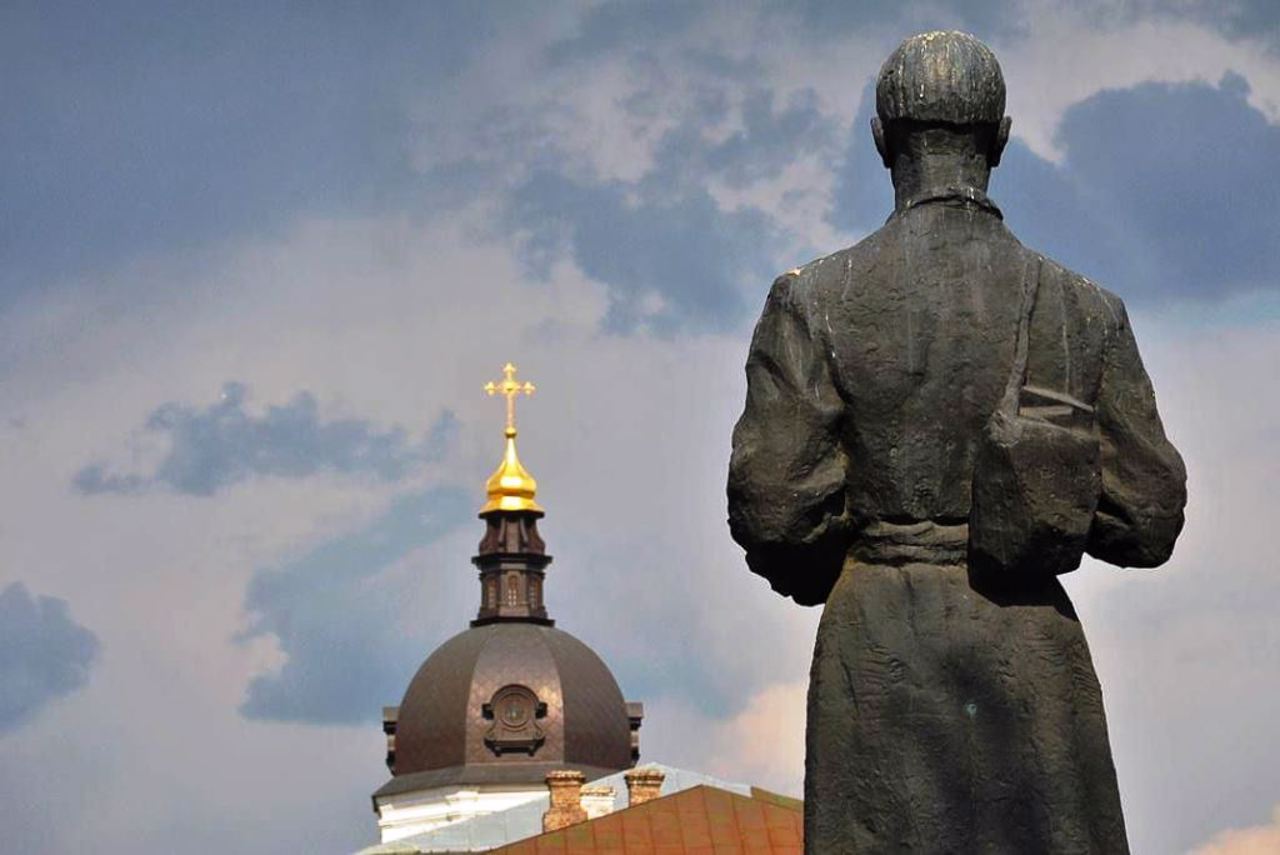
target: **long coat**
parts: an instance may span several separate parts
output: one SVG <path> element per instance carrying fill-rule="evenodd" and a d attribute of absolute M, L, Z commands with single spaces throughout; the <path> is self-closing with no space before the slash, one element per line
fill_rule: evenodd
<path fill-rule="evenodd" d="M 735 430 L 728 489 L 730 526 L 752 570 L 801 604 L 825 603 L 810 677 L 805 788 L 806 850 L 813 853 L 964 852 L 1122 853 L 1127 845 L 1099 686 L 1074 608 L 1055 575 L 1029 573 L 1006 579 L 980 577 L 969 568 L 967 545 L 975 456 L 986 426 L 1009 383 L 1029 264 L 1039 269 L 1039 289 L 1029 327 L 1027 383 L 1061 392 L 1093 408 L 1100 437 L 1100 493 L 1085 549 L 1099 559 L 1122 566 L 1154 566 L 1167 559 L 1183 521 L 1186 470 L 1164 433 L 1122 302 L 1114 295 L 1019 244 L 983 193 L 940 193 L 910 202 L 863 242 L 782 276 L 774 284 L 751 343 L 746 408 Z"/>

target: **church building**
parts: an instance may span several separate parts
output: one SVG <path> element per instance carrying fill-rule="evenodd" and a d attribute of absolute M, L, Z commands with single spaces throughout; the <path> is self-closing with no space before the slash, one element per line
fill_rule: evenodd
<path fill-rule="evenodd" d="M 471 625 L 431 653 L 412 678 L 399 705 L 383 708 L 389 778 L 371 797 L 382 843 L 362 851 L 367 854 L 503 851 L 595 851 L 593 840 L 609 842 L 625 832 L 635 842 L 666 834 L 668 844 L 683 838 L 698 843 L 714 829 L 738 843 L 756 834 L 754 852 L 800 852 L 800 802 L 753 788 L 662 765 L 633 769 L 639 757 L 643 704 L 626 701 L 610 669 L 588 645 L 555 626 L 545 602 L 546 570 L 551 561 L 536 525 L 545 513 L 536 500 L 536 481 L 520 462 L 516 448 L 515 401 L 534 392 L 533 384 L 516 380 L 516 367 L 507 363 L 502 381 L 485 385 L 486 392 L 506 398 L 505 446 L 502 460 L 486 484 L 486 501 L 478 513 L 485 526 L 473 563 L 478 570 L 479 606 Z M 626 851 L 652 851 L 644 844 Z"/>

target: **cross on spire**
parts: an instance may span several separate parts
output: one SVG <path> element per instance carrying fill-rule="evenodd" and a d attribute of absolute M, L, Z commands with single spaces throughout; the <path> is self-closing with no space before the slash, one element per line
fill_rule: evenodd
<path fill-rule="evenodd" d="M 533 383 L 527 381 L 522 383 L 516 380 L 516 366 L 509 361 L 503 368 L 504 378 L 501 382 L 488 381 L 483 388 L 490 397 L 501 393 L 506 399 L 506 425 L 505 432 L 508 437 L 516 437 L 515 418 L 515 400 L 522 393 L 526 395 L 532 395 L 536 388 Z"/>

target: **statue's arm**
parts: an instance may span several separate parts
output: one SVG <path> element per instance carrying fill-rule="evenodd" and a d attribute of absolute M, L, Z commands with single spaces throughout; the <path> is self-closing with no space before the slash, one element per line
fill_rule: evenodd
<path fill-rule="evenodd" d="M 1108 294 L 1116 321 L 1109 335 L 1096 410 L 1101 434 L 1102 493 L 1086 546 L 1089 555 L 1119 566 L 1153 567 L 1167 561 L 1184 521 L 1183 511 L 1186 500 L 1186 471 L 1179 453 L 1167 439 L 1156 405 L 1152 386 L 1141 360 L 1123 303 Z"/>
<path fill-rule="evenodd" d="M 823 602 L 839 574 L 845 553 L 845 461 L 837 436 L 844 406 L 831 378 L 825 346 L 810 321 L 811 307 L 794 275 L 788 274 L 775 281 L 754 334 L 746 367 L 748 388 L 745 409 L 734 430 L 728 485 L 729 523 L 733 538 L 745 548 L 749 569 L 769 580 L 774 589 L 806 606 Z"/>

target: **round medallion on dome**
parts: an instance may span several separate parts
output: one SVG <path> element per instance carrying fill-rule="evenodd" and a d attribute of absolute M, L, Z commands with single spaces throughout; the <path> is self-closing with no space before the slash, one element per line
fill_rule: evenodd
<path fill-rule="evenodd" d="M 545 740 L 545 731 L 538 725 L 537 720 L 546 717 L 547 704 L 539 700 L 534 692 L 523 685 L 509 684 L 497 690 L 491 701 L 483 705 L 484 717 L 493 722 L 485 736 L 485 745 L 497 756 L 513 752 L 518 752 L 533 756 Z"/>

